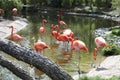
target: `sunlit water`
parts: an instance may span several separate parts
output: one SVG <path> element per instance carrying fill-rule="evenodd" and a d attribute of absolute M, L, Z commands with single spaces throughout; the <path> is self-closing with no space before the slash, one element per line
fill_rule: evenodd
<path fill-rule="evenodd" d="M 115 23 L 110 20 L 106 20 L 101 18 L 85 17 L 80 16 L 63 14 L 62 15 L 61 19 L 67 23 L 67 27 L 65 28 L 70 28 L 74 33 L 76 37 L 77 37 L 85 43 L 89 50 L 89 54 L 87 54 L 83 51 L 79 52 L 75 52 L 70 50 L 70 44 L 68 44 L 68 50 L 65 49 L 65 47 L 67 43 L 63 44 L 63 42 L 59 42 L 55 40 L 55 38 L 51 36 L 51 24 L 58 24 L 57 19 L 57 14 L 62 14 L 57 11 L 51 11 L 45 12 L 45 13 L 41 11 L 41 13 L 32 14 L 28 14 L 28 16 L 26 16 L 30 22 L 31 22 L 29 26 L 28 26 L 24 29 L 18 32 L 18 34 L 25 38 L 25 40 L 21 42 L 15 42 L 23 46 L 33 48 L 31 49 L 35 49 L 33 47 L 34 43 L 39 41 L 43 41 L 51 47 L 51 49 L 45 49 L 44 56 L 46 56 L 50 59 L 54 61 L 62 67 L 66 72 L 72 76 L 77 75 L 78 73 L 78 66 L 79 66 L 82 73 L 84 73 L 88 72 L 91 68 L 91 64 L 94 63 L 98 65 L 105 57 L 101 56 L 102 52 L 100 50 L 97 57 L 97 59 L 95 62 L 92 56 L 93 50 L 95 46 L 94 41 L 95 36 L 93 33 L 94 30 L 98 28 L 106 27 L 110 27 L 115 25 Z M 29 71 L 30 75 L 37 78 L 37 79 L 44 80 L 49 80 L 49 78 L 42 72 L 41 72 L 35 68 L 31 68 L 30 65 L 29 65 L 17 60 L 10 57 L 5 54 L 2 54 L 7 57 L 18 63 L 19 61 L 19 64 L 18 65 L 22 67 L 24 69 Z M 6 69 L 0 66 L 0 79 L 5 80 L 21 80 L 18 78 Z M 45 25 L 46 30 L 45 34 L 41 35 L 39 32 L 39 27 L 40 29 L 42 19 L 46 19 L 47 21 L 47 23 Z M 80 54 L 81 59 L 79 60 L 78 57 Z M 80 64 L 78 65 L 79 61 L 80 62 Z M 9 77 L 8 75 L 9 73 Z"/>

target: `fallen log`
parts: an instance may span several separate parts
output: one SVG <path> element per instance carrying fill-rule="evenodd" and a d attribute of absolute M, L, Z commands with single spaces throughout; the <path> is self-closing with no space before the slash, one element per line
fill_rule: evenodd
<path fill-rule="evenodd" d="M 34 78 L 30 76 L 28 72 L 15 65 L 11 60 L 6 58 L 1 55 L 0 56 L 0 65 L 4 67 L 5 67 L 11 71 L 17 76 L 24 80 L 36 80 Z"/>
<path fill-rule="evenodd" d="M 6 39 L 4 39 L 0 38 L 0 50 L 14 57 L 19 60 L 23 61 L 29 64 L 34 66 L 41 71 L 45 73 L 53 80 L 73 80 L 73 78 L 68 74 L 58 65 L 57 64 L 46 57 L 40 54 L 36 53 L 33 49 L 24 47 L 20 47 L 22 46 L 16 44 L 13 42 Z"/>

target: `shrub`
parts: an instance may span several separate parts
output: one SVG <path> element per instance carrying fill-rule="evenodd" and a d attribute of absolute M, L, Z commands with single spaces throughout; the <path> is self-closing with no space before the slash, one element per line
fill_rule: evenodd
<path fill-rule="evenodd" d="M 106 48 L 103 49 L 104 55 L 105 56 L 118 55 L 120 54 L 120 48 L 115 45 L 114 43 L 110 42 L 109 41 L 109 46 L 110 47 Z"/>
<path fill-rule="evenodd" d="M 1 0 L 0 3 L 0 5 L 4 12 L 4 17 L 10 17 L 12 15 L 11 11 L 13 8 L 17 8 L 19 12 L 22 7 L 22 5 L 21 0 Z"/>
<path fill-rule="evenodd" d="M 112 35 L 113 34 L 117 36 L 120 36 L 120 29 L 113 29 L 112 31 Z"/>

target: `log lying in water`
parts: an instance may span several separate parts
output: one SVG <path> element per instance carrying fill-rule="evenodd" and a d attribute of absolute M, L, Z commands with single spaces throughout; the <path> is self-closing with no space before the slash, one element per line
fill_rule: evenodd
<path fill-rule="evenodd" d="M 16 44 L 13 42 L 6 39 L 1 39 L 0 37 L 0 50 L 14 57 L 19 60 L 23 61 L 34 66 L 43 72 L 47 74 L 45 75 L 47 75 L 53 80 L 73 80 L 71 76 L 68 74 L 58 65 L 57 64 L 46 57 L 42 55 L 37 53 L 32 49 L 24 47 L 20 47 L 22 46 Z"/>
<path fill-rule="evenodd" d="M 17 76 L 24 80 L 36 80 L 34 78 L 30 76 L 28 72 L 15 65 L 12 61 L 6 58 L 1 55 L 0 56 L 0 65 L 4 67 L 5 67 L 11 71 Z"/>

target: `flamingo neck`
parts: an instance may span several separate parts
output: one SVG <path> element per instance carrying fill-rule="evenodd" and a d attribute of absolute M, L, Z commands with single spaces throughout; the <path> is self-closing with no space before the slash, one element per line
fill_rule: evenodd
<path fill-rule="evenodd" d="M 45 23 L 43 19 L 42 24 L 43 28 Z"/>
<path fill-rule="evenodd" d="M 51 28 L 52 26 L 52 31 L 54 31 L 54 24 L 52 24 L 52 25 Z"/>
<path fill-rule="evenodd" d="M 15 28 L 11 27 L 12 28 L 11 33 L 11 37 L 13 35 L 13 31 L 14 29 Z"/>
<path fill-rule="evenodd" d="M 58 15 L 58 24 L 60 21 L 60 15 Z"/>

